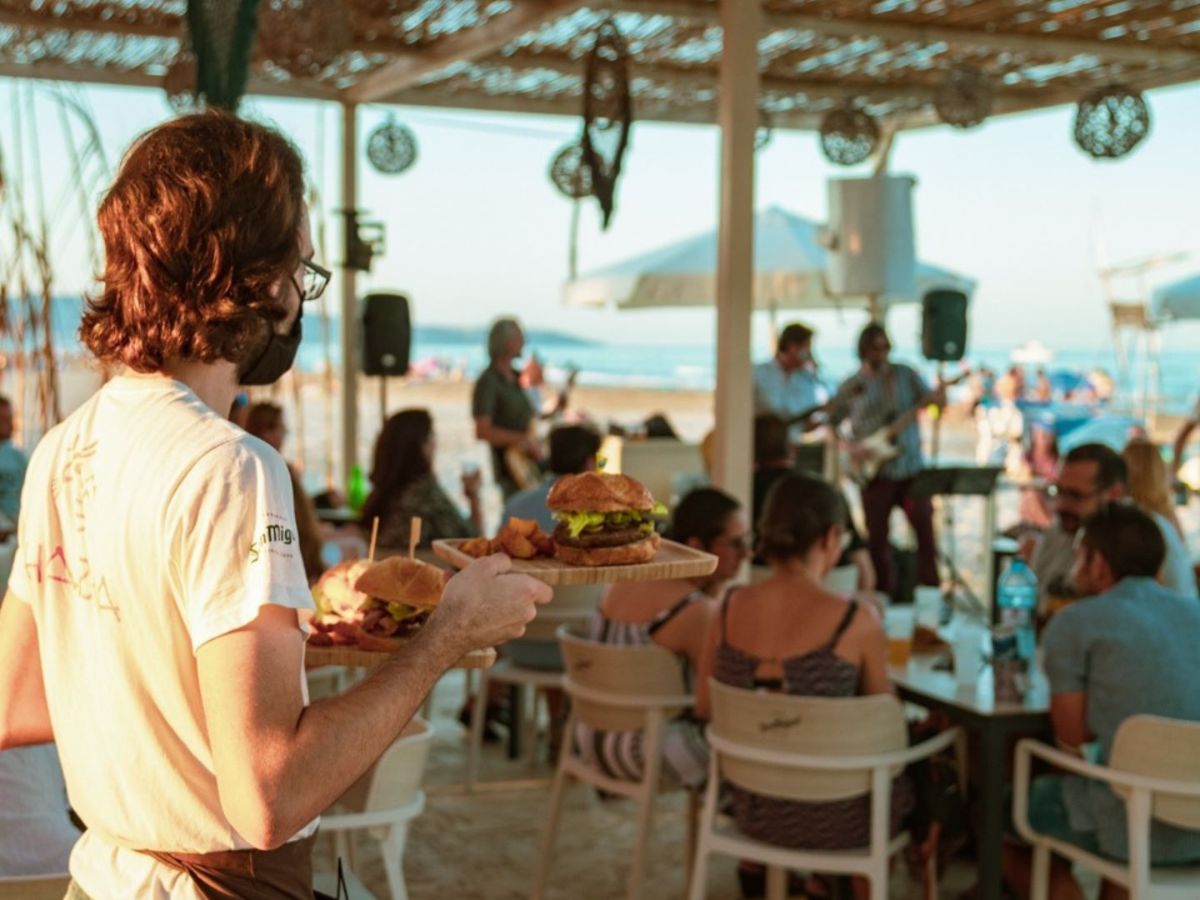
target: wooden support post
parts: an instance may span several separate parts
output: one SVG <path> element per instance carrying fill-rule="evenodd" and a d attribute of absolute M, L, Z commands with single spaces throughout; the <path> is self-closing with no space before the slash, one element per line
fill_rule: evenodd
<path fill-rule="evenodd" d="M 717 380 L 715 396 L 716 437 L 714 482 L 749 507 L 752 494 L 752 372 L 750 350 L 754 279 L 754 228 L 755 134 L 757 129 L 759 81 L 758 40 L 762 27 L 762 9 L 758 0 L 720 0 L 724 41 L 720 72 L 718 117 L 722 133 L 719 244 L 717 279 Z"/>

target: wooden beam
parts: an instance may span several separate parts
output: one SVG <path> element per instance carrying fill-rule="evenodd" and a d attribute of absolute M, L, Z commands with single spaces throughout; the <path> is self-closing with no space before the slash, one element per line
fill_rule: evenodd
<path fill-rule="evenodd" d="M 432 50 L 394 61 L 366 76 L 346 91 L 349 99 L 356 102 L 376 102 L 385 100 L 417 84 L 423 79 L 457 62 L 476 60 L 495 52 L 521 36 L 587 5 L 588 0 L 520 0 L 505 14 L 496 17 L 479 26 L 463 30 L 442 40 Z"/>
<path fill-rule="evenodd" d="M 1163 65 L 1200 62 L 1200 51 L 1153 41 L 1103 40 L 1063 37 L 1048 34 L 1008 32 L 891 22 L 878 16 L 870 19 L 829 18 L 812 14 L 785 12 L 764 12 L 763 24 L 766 31 L 805 31 L 834 37 L 851 38 L 875 37 L 888 42 L 911 42 L 921 44 L 945 43 L 957 46 L 1031 54 L 1043 58 L 1068 57 L 1087 55 L 1114 62 Z M 720 26 L 717 4 L 699 5 L 678 0 L 610 0 L 608 7 L 616 10 L 644 15 L 661 15 L 678 21 Z"/>
<path fill-rule="evenodd" d="M 439 91 L 433 87 L 409 91 L 388 100 L 388 105 L 554 116 L 576 119 L 581 115 L 581 98 L 573 95 L 556 99 L 523 97 L 519 95 L 487 95 L 482 93 Z M 716 103 L 692 104 L 682 106 L 659 100 L 634 100 L 634 122 L 651 122 L 675 124 L 712 125 L 716 122 Z M 801 112 L 772 113 L 771 125 L 776 130 L 815 130 L 819 125 L 822 115 Z"/>
<path fill-rule="evenodd" d="M 140 70 L 116 70 L 104 68 L 78 67 L 59 64 L 30 64 L 0 63 L 0 77 L 22 78 L 51 81 L 162 89 L 162 77 L 153 75 Z M 276 83 L 252 78 L 248 82 L 247 95 L 330 101 L 339 100 L 339 94 L 335 89 L 315 84 L 299 82 Z"/>

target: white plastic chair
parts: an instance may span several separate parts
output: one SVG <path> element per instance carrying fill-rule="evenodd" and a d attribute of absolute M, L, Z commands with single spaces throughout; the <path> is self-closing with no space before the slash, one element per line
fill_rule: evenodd
<path fill-rule="evenodd" d="M 791 869 L 868 877 L 872 900 L 887 900 L 890 858 L 908 843 L 908 833 L 890 836 L 892 780 L 908 763 L 931 756 L 954 743 L 959 729 L 950 729 L 910 749 L 902 704 L 890 695 L 843 698 L 804 697 L 734 688 L 711 680 L 712 718 L 707 733 L 712 752 L 710 777 L 699 827 L 698 845 L 690 885 L 689 900 L 703 900 L 709 856 L 715 853 L 758 862 L 768 866 L 767 900 L 782 900 L 786 892 L 786 873 Z M 717 820 L 717 800 L 722 780 L 759 795 L 793 801 L 826 802 L 869 795 L 871 805 L 869 845 L 848 850 L 822 851 L 786 848 L 756 840 Z"/>
<path fill-rule="evenodd" d="M 0 900 L 62 900 L 70 884 L 70 874 L 54 874 L 50 875 L 0 877 Z"/>
<path fill-rule="evenodd" d="M 675 482 L 681 476 L 702 476 L 705 472 L 699 445 L 672 439 L 655 438 L 646 440 L 627 440 L 607 439 L 601 452 L 607 460 L 606 471 L 628 474 L 642 482 L 654 497 L 671 506 L 675 501 Z"/>
<path fill-rule="evenodd" d="M 1140 714 L 1124 720 L 1116 732 L 1108 767 L 1095 765 L 1031 739 L 1022 740 L 1017 745 L 1014 792 L 1014 819 L 1018 832 L 1034 847 L 1032 900 L 1047 900 L 1051 851 L 1128 889 L 1131 900 L 1157 898 L 1195 898 L 1200 896 L 1200 866 L 1153 867 L 1150 862 L 1150 826 L 1152 818 L 1185 829 L 1200 830 L 1200 724 Z M 1032 830 L 1028 817 L 1031 760 L 1035 756 L 1071 773 L 1106 782 L 1125 799 L 1129 848 L 1129 862 L 1123 863 L 1085 851 L 1079 847 Z"/>
<path fill-rule="evenodd" d="M 686 692 L 680 663 L 672 653 L 658 646 L 621 646 L 604 644 L 577 637 L 564 627 L 557 632 L 564 652 L 567 672 L 562 683 L 572 703 L 551 792 L 550 808 L 532 895 L 533 900 L 542 900 L 568 777 L 637 801 L 638 822 L 631 868 L 627 885 L 627 898 L 634 900 L 640 896 L 650 838 L 655 798 L 663 786 L 660 781 L 663 729 L 666 722 L 693 705 L 694 697 Z M 643 753 L 646 763 L 641 782 L 612 779 L 576 752 L 575 730 L 578 722 L 600 731 L 644 731 Z M 689 850 L 691 820 L 689 815 Z"/>
<path fill-rule="evenodd" d="M 513 722 L 512 727 L 523 727 L 530 768 L 537 764 L 537 728 L 539 720 L 539 703 L 547 690 L 561 688 L 563 671 L 519 666 L 502 657 L 494 666 L 479 671 L 479 687 L 472 706 L 472 717 L 466 761 L 465 785 L 468 792 L 474 792 L 480 783 L 478 777 L 479 759 L 482 747 L 487 701 L 491 684 L 496 682 L 516 686 L 526 693 L 526 702 L 520 705 L 525 709 L 525 722 Z M 537 616 L 526 628 L 525 639 L 554 641 L 559 628 L 583 622 L 590 618 L 599 600 L 604 587 L 597 585 L 556 587 L 554 593 L 554 599 L 549 606 L 540 608 Z M 486 783 L 489 789 L 522 788 L 530 786 L 527 781 L 495 781 Z"/>
<path fill-rule="evenodd" d="M 425 796 L 420 786 L 433 736 L 432 726 L 424 720 L 414 717 L 401 736 L 359 780 L 321 818 L 321 831 L 334 833 L 337 855 L 353 867 L 353 849 L 350 832 L 365 830 L 380 846 L 392 900 L 406 900 L 407 894 L 403 873 L 403 857 L 409 822 L 425 809 Z"/>

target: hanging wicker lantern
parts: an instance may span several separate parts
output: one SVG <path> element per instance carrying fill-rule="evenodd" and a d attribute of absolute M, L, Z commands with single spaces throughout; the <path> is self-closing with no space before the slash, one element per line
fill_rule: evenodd
<path fill-rule="evenodd" d="M 1122 85 L 1113 84 L 1089 93 L 1078 104 L 1074 126 L 1074 137 L 1078 146 L 1091 156 L 1098 159 L 1115 159 L 1127 155 L 1146 137 L 1150 129 L 1150 115 L 1148 106 L 1140 93 Z"/>
<path fill-rule="evenodd" d="M 592 193 L 601 208 L 602 229 L 608 228 L 615 205 L 615 191 L 627 148 L 633 119 L 629 72 L 629 51 L 615 20 L 610 16 L 595 29 L 593 46 L 585 61 L 583 92 L 583 131 L 581 141 L 583 162 L 590 174 Z"/>
<path fill-rule="evenodd" d="M 832 110 L 824 117 L 820 125 L 820 139 L 823 152 L 828 159 L 836 164 L 846 166 L 856 165 L 868 159 L 877 147 L 879 139 L 879 129 L 875 119 L 865 112 L 848 106 Z"/>
<path fill-rule="evenodd" d="M 592 195 L 593 190 L 591 170 L 583 163 L 583 150 L 579 141 L 572 141 L 560 149 L 553 158 L 548 173 L 551 181 L 559 192 L 569 199 L 578 200 Z"/>
<path fill-rule="evenodd" d="M 390 115 L 386 122 L 371 133 L 367 143 L 367 156 L 373 167 L 380 173 L 392 175 L 400 174 L 412 167 L 416 162 L 418 154 L 416 138 L 411 129 L 396 122 Z"/>
<path fill-rule="evenodd" d="M 351 47 L 352 31 L 348 12 L 341 0 L 263 0 L 260 10 L 258 26 L 259 54 L 294 76 L 312 78 L 318 77 Z"/>
<path fill-rule="evenodd" d="M 993 104 L 993 91 L 991 83 L 985 74 L 975 66 L 959 65 L 950 70 L 935 96 L 934 105 L 940 119 L 951 126 L 965 129 L 980 125 L 991 112 Z"/>
<path fill-rule="evenodd" d="M 197 95 L 198 65 L 195 56 L 191 53 L 181 49 L 169 65 L 162 81 L 162 85 L 169 105 L 177 115 L 186 115 L 203 109 L 204 105 L 203 100 Z"/>

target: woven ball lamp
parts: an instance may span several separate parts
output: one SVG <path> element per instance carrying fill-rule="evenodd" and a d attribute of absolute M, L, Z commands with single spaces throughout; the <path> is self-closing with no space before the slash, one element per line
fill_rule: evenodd
<path fill-rule="evenodd" d="M 986 75 L 976 67 L 967 65 L 957 65 L 948 72 L 934 99 L 934 105 L 941 121 L 954 127 L 964 129 L 974 127 L 982 123 L 991 112 L 993 104 L 993 88 Z"/>
<path fill-rule="evenodd" d="M 880 135 L 878 126 L 874 118 L 864 111 L 850 106 L 842 106 L 827 113 L 820 125 L 820 139 L 823 152 L 830 161 L 843 166 L 856 165 L 868 159 L 877 147 Z"/>
<path fill-rule="evenodd" d="M 1074 139 L 1080 148 L 1095 159 L 1116 159 L 1127 155 L 1146 137 L 1150 129 L 1150 115 L 1148 106 L 1140 93 L 1126 86 L 1114 84 L 1093 91 L 1078 102 L 1074 126 Z"/>

